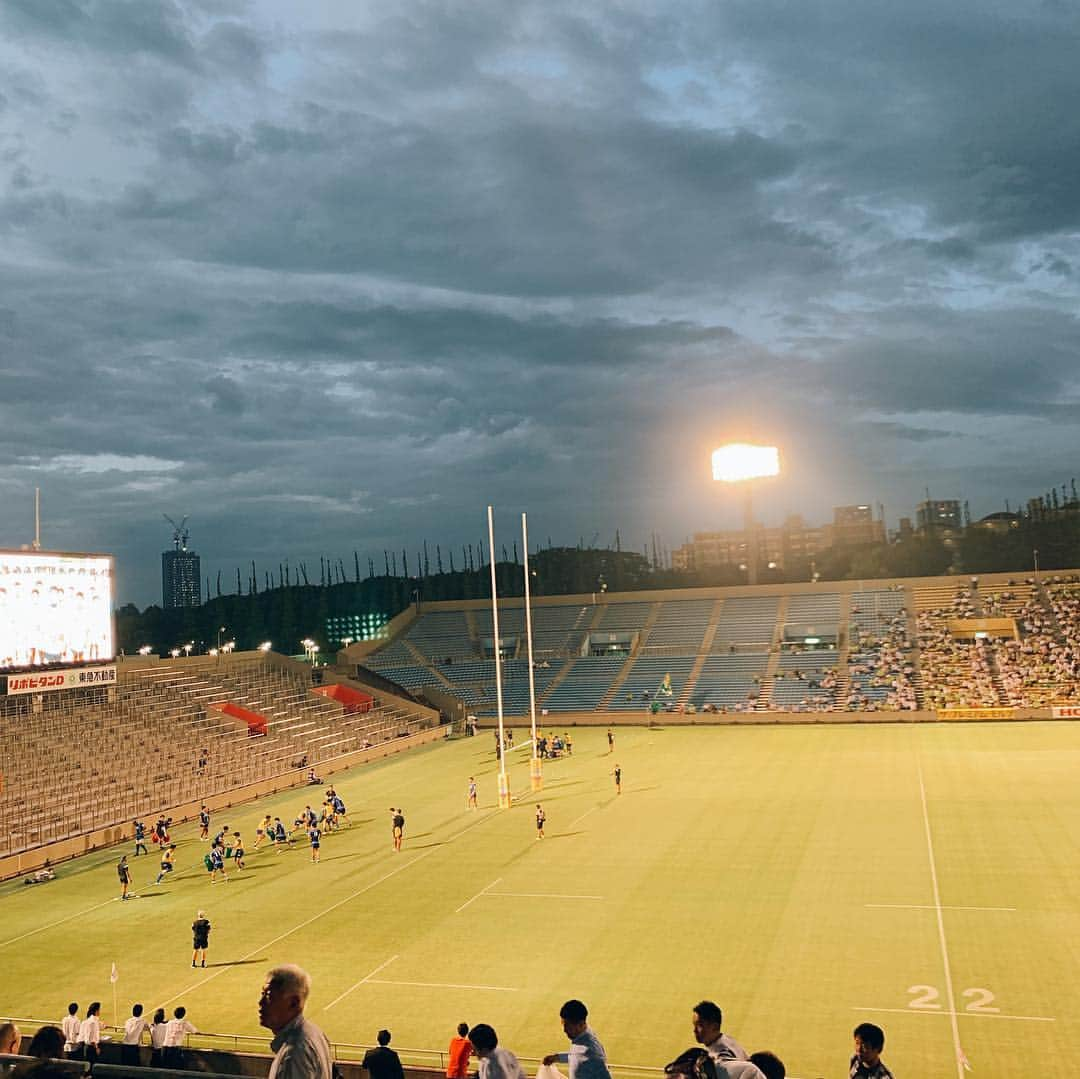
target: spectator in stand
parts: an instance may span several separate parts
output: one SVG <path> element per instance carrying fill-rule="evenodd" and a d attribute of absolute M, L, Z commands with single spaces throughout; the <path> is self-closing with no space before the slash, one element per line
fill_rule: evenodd
<path fill-rule="evenodd" d="M 9 1021 L 0 1025 L 0 1054 L 18 1054 L 21 1043 L 21 1037 L 19 1029 L 15 1023 Z"/>
<path fill-rule="evenodd" d="M 273 1032 L 274 1037 L 270 1044 L 275 1054 L 267 1079 L 332 1079 L 333 1066 L 330 1046 L 323 1032 L 303 1015 L 311 985 L 309 974 L 296 965 L 283 965 L 270 970 L 266 976 L 259 1002 L 259 1023 Z"/>
<path fill-rule="evenodd" d="M 93 1002 L 87 1010 L 87 1015 L 80 1025 L 75 1054 L 79 1058 L 85 1060 L 92 1065 L 97 1059 L 100 1040 L 100 1002 Z"/>
<path fill-rule="evenodd" d="M 764 1077 L 764 1079 L 786 1079 L 786 1069 L 782 1061 L 774 1053 L 767 1051 L 759 1051 L 751 1054 L 749 1061 L 755 1065 Z"/>
<path fill-rule="evenodd" d="M 388 1047 L 392 1034 L 384 1028 L 377 1032 L 377 1047 L 368 1050 L 365 1054 L 361 1066 L 368 1071 L 372 1079 L 404 1079 L 403 1069 L 397 1053 Z"/>
<path fill-rule="evenodd" d="M 62 1058 L 64 1054 L 65 1036 L 61 1028 L 54 1025 L 46 1025 L 39 1028 L 33 1037 L 27 1049 L 26 1055 L 43 1060 Z"/>
<path fill-rule="evenodd" d="M 128 1066 L 140 1066 L 140 1046 L 144 1032 L 148 1030 L 150 1025 L 143 1015 L 143 1006 L 140 1002 L 133 1006 L 131 1017 L 125 1021 L 123 1040 L 121 1046 L 121 1063 Z"/>
<path fill-rule="evenodd" d="M 570 1039 L 571 1045 L 568 1052 L 546 1055 L 543 1060 L 544 1064 L 549 1065 L 559 1062 L 569 1064 L 569 1079 L 612 1079 L 606 1063 L 606 1053 L 596 1034 L 587 1024 L 588 1010 L 581 1000 L 571 999 L 564 1003 L 559 1013 L 565 1035 Z"/>
<path fill-rule="evenodd" d="M 159 1008 L 155 1011 L 150 1029 L 151 1049 L 151 1058 L 150 1063 L 152 1067 L 164 1067 L 164 1056 L 165 1040 L 167 1032 L 167 1025 L 164 1008 Z"/>
<path fill-rule="evenodd" d="M 527 1079 L 526 1073 L 512 1052 L 499 1046 L 496 1031 L 489 1024 L 477 1024 L 469 1032 L 468 1038 L 479 1061 L 478 1071 L 479 1079 Z"/>
<path fill-rule="evenodd" d="M 853 1032 L 855 1053 L 851 1056 L 849 1075 L 850 1079 L 893 1079 L 892 1073 L 881 1060 L 881 1053 L 884 1047 L 885 1038 L 883 1030 L 873 1023 L 860 1023 Z"/>
<path fill-rule="evenodd" d="M 748 1055 L 741 1045 L 732 1037 L 722 1032 L 722 1011 L 713 1001 L 702 1001 L 694 1007 L 692 1021 L 693 1033 L 698 1043 L 704 1046 L 715 1062 L 722 1063 L 728 1060 L 748 1060 Z"/>
<path fill-rule="evenodd" d="M 472 1046 L 468 1039 L 468 1024 L 463 1022 L 458 1024 L 456 1036 L 451 1039 L 448 1052 L 448 1064 L 446 1072 L 447 1079 L 467 1079 L 469 1059 L 472 1053 Z"/>
<path fill-rule="evenodd" d="M 183 1047 L 187 1035 L 198 1032 L 196 1027 L 186 1018 L 186 1007 L 180 1006 L 174 1010 L 174 1018 L 167 1023 L 165 1033 L 163 1051 L 163 1061 L 165 1067 L 180 1070 L 184 1070 L 184 1058 Z"/>
<path fill-rule="evenodd" d="M 62 1021 L 61 1028 L 65 1036 L 64 1053 L 70 1057 L 74 1054 L 78 1039 L 79 1028 L 81 1024 L 77 1016 L 78 1005 L 75 1001 L 68 1005 L 68 1013 Z"/>

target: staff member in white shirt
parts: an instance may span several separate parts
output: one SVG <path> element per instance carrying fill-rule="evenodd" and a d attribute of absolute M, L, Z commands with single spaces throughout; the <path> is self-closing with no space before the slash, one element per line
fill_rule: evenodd
<path fill-rule="evenodd" d="M 164 1008 L 159 1007 L 154 1014 L 150 1030 L 151 1058 L 151 1067 L 162 1067 L 164 1062 L 164 1053 L 165 1037 L 168 1025 L 166 1021 Z"/>
<path fill-rule="evenodd" d="M 496 1032 L 490 1025 L 482 1023 L 474 1026 L 469 1032 L 468 1037 L 479 1060 L 479 1079 L 526 1079 L 526 1073 L 513 1053 L 499 1046 Z"/>
<path fill-rule="evenodd" d="M 81 1023 L 77 1016 L 78 1005 L 75 1001 L 68 1005 L 68 1013 L 63 1019 L 60 1026 L 65 1038 L 64 1051 L 66 1055 L 71 1056 L 74 1052 L 78 1039 L 79 1030 Z"/>
<path fill-rule="evenodd" d="M 77 1041 L 76 1055 L 91 1064 L 97 1061 L 100 1038 L 100 1002 L 93 1002 L 88 1008 L 86 1017 L 80 1025 Z"/>
<path fill-rule="evenodd" d="M 183 1046 L 186 1035 L 198 1032 L 196 1027 L 186 1019 L 186 1008 L 179 1006 L 174 1011 L 174 1018 L 168 1022 L 166 1028 L 164 1046 L 164 1067 L 183 1070 Z"/>
<path fill-rule="evenodd" d="M 124 1032 L 121 1048 L 121 1063 L 130 1066 L 140 1066 L 140 1053 L 139 1049 L 143 1033 L 148 1029 L 150 1024 L 143 1015 L 143 1006 L 140 1002 L 133 1006 L 132 1015 L 125 1023 Z"/>

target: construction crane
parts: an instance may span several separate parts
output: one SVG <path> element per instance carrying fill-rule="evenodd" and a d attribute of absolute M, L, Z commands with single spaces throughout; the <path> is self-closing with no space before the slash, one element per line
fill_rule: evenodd
<path fill-rule="evenodd" d="M 189 516 L 186 514 L 178 525 L 168 514 L 163 514 L 164 519 L 174 528 L 173 539 L 175 549 L 179 551 L 186 551 L 189 537 L 189 532 L 185 527 Z"/>

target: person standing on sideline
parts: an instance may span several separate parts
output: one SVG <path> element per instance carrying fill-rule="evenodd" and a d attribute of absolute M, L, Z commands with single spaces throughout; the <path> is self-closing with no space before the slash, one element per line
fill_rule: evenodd
<path fill-rule="evenodd" d="M 319 864 L 320 858 L 321 832 L 317 823 L 312 823 L 308 829 L 308 833 L 311 850 L 311 860 L 313 864 Z"/>
<path fill-rule="evenodd" d="M 514 1054 L 507 1049 L 499 1047 L 496 1031 L 489 1025 L 481 1023 L 474 1026 L 469 1032 L 469 1039 L 475 1053 L 479 1060 L 479 1079 L 526 1079 L 526 1073 Z"/>
<path fill-rule="evenodd" d="M 174 1011 L 174 1018 L 167 1023 L 165 1033 L 163 1055 L 164 1067 L 180 1070 L 184 1069 L 183 1047 L 185 1039 L 188 1034 L 198 1033 L 197 1029 L 191 1022 L 186 1019 L 186 1008 L 179 1006 Z"/>
<path fill-rule="evenodd" d="M 542 839 L 545 837 L 544 832 L 544 827 L 546 820 L 546 814 L 541 804 L 537 803 L 535 816 L 537 833 L 537 839 Z"/>
<path fill-rule="evenodd" d="M 559 1013 L 564 1032 L 571 1043 L 569 1051 L 545 1056 L 542 1063 L 549 1065 L 559 1062 L 569 1064 L 569 1079 L 612 1079 L 606 1063 L 606 1053 L 595 1033 L 587 1024 L 588 1009 L 580 1000 L 572 999 L 564 1003 Z"/>
<path fill-rule="evenodd" d="M 124 1031 L 121 1047 L 121 1063 L 127 1066 L 140 1066 L 140 1046 L 143 1034 L 148 1029 L 150 1025 L 143 1015 L 143 1006 L 140 1002 L 133 1006 L 131 1017 L 125 1022 Z"/>
<path fill-rule="evenodd" d="M 323 1032 L 302 1014 L 310 991 L 310 976 L 296 965 L 283 965 L 270 970 L 266 976 L 259 1001 L 259 1023 L 274 1033 L 270 1046 L 275 1054 L 267 1079 L 332 1079 L 333 1066 L 329 1044 Z"/>
<path fill-rule="evenodd" d="M 203 910 L 198 910 L 196 920 L 192 923 L 193 943 L 193 955 L 191 964 L 194 969 L 201 952 L 201 966 L 205 968 L 206 964 L 206 954 L 211 925 Z"/>
<path fill-rule="evenodd" d="M 851 1059 L 849 1073 L 850 1079 L 893 1079 L 892 1073 L 881 1059 L 885 1041 L 884 1031 L 873 1023 L 860 1023 L 853 1032 L 855 1052 Z"/>
<path fill-rule="evenodd" d="M 199 839 L 206 840 L 209 836 L 209 830 L 211 818 L 207 807 L 204 803 L 199 811 L 200 835 Z"/>
<path fill-rule="evenodd" d="M 617 794 L 621 794 L 621 768 L 619 764 L 616 764 L 612 774 L 614 777 Z"/>
<path fill-rule="evenodd" d="M 469 1059 L 472 1053 L 472 1046 L 468 1038 L 469 1026 L 463 1022 L 458 1024 L 456 1036 L 451 1039 L 448 1052 L 448 1063 L 446 1072 L 447 1079 L 467 1079 Z"/>
<path fill-rule="evenodd" d="M 384 1028 L 377 1032 L 377 1047 L 368 1050 L 365 1054 L 361 1066 L 368 1071 L 371 1079 L 404 1079 L 403 1069 L 398 1054 L 388 1047 L 392 1034 Z"/>
<path fill-rule="evenodd" d="M 692 1027 L 694 1035 L 698 1043 L 704 1046 L 715 1063 L 721 1064 L 727 1060 L 747 1061 L 748 1055 L 744 1048 L 731 1036 L 722 1032 L 722 1011 L 713 1001 L 701 1001 L 693 1008 Z"/>
<path fill-rule="evenodd" d="M 167 1025 L 164 1008 L 159 1007 L 154 1014 L 150 1030 L 151 1055 L 150 1066 L 155 1067 L 162 1067 L 164 1063 L 164 1054 L 165 1038 L 167 1031 Z"/>
<path fill-rule="evenodd" d="M 60 1026 L 65 1038 L 64 1051 L 67 1056 L 73 1056 L 78 1040 L 78 1035 L 81 1024 L 77 1016 L 78 1005 L 75 1001 L 68 1005 L 68 1013 L 63 1019 Z"/>
<path fill-rule="evenodd" d="M 405 824 L 405 819 L 400 807 L 396 809 L 391 808 L 392 820 L 393 848 L 399 852 L 402 848 L 403 835 Z"/>
<path fill-rule="evenodd" d="M 117 871 L 121 887 L 121 899 L 125 900 L 129 898 L 128 894 L 131 878 L 131 873 L 130 868 L 127 862 L 127 856 L 123 854 L 117 866 Z"/>
<path fill-rule="evenodd" d="M 608 753 L 611 754 L 614 750 L 615 738 L 611 727 L 608 727 L 606 734 L 608 745 Z"/>
<path fill-rule="evenodd" d="M 97 1059 L 100 1040 L 100 1002 L 93 1002 L 87 1010 L 86 1016 L 80 1025 L 75 1054 L 78 1058 L 86 1061 L 92 1065 Z"/>
<path fill-rule="evenodd" d="M 478 808 L 478 788 L 477 783 L 474 777 L 470 776 L 468 784 L 467 807 L 473 809 Z"/>
<path fill-rule="evenodd" d="M 140 819 L 133 822 L 134 836 L 134 856 L 137 857 L 141 853 L 147 856 L 148 852 L 145 840 L 146 834 L 145 824 Z"/>

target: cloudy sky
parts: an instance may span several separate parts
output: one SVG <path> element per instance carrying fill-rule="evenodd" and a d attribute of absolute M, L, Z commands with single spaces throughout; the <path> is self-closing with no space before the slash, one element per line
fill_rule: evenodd
<path fill-rule="evenodd" d="M 171 542 L 162 514 L 185 515 L 208 574 L 244 563 L 373 555 L 381 566 L 383 548 L 479 541 L 490 501 L 507 545 L 525 508 L 534 538 L 641 546 L 654 530 L 672 547 L 692 531 L 736 524 L 740 506 L 709 479 L 708 450 L 731 435 L 779 442 L 786 471 L 757 501 L 767 522 L 795 510 L 819 524 L 837 503 L 883 502 L 890 527 L 924 495 L 968 499 L 976 516 L 1067 481 L 1077 472 L 1075 426 L 1080 395 L 1080 7 L 1066 0 L 909 0 L 592 2 L 287 0 L 0 0 L 0 547 L 32 539 L 34 486 L 43 488 L 45 547 L 115 553 L 122 599 L 147 604 L 159 596 L 159 552 Z"/>

